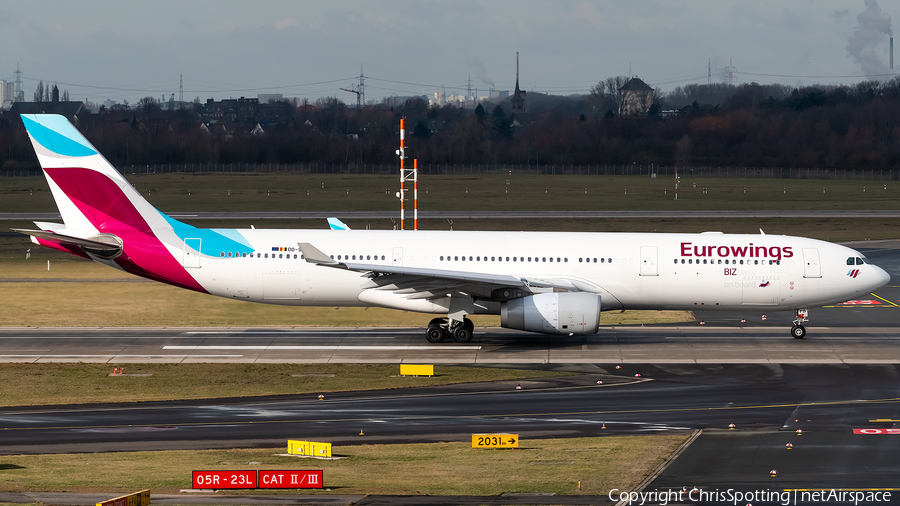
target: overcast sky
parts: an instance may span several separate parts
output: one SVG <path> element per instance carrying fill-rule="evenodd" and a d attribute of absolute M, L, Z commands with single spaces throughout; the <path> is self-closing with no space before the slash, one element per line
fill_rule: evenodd
<path fill-rule="evenodd" d="M 26 100 L 31 100 L 39 79 L 69 91 L 72 99 L 135 101 L 143 96 L 179 95 L 179 72 L 184 74 L 184 100 L 224 98 L 273 93 L 309 99 L 335 95 L 350 103 L 356 98 L 338 89 L 356 84 L 363 64 L 369 103 L 390 95 L 430 94 L 444 86 L 449 94 L 465 94 L 468 77 L 481 96 L 492 86 L 500 90 L 514 89 L 516 51 L 520 52 L 520 85 L 524 90 L 564 95 L 584 93 L 601 78 L 631 73 L 666 91 L 680 85 L 707 82 L 707 62 L 712 61 L 713 82 L 722 82 L 730 57 L 737 70 L 734 83 L 750 82 L 791 84 L 854 83 L 866 77 L 889 79 L 888 46 L 892 15 L 900 9 L 900 2 L 881 0 L 702 0 L 554 1 L 516 0 L 384 1 L 374 0 L 314 1 L 158 0 L 151 2 L 40 0 L 0 3 L 0 79 L 13 80 L 17 62 L 22 70 Z"/>

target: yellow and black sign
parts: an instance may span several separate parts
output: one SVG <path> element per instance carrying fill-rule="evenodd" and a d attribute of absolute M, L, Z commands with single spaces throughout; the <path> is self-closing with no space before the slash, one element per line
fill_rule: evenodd
<path fill-rule="evenodd" d="M 150 490 L 146 489 L 135 493 L 96 503 L 96 506 L 147 506 L 151 504 Z"/>
<path fill-rule="evenodd" d="M 519 434 L 472 434 L 472 448 L 518 448 L 519 444 Z"/>

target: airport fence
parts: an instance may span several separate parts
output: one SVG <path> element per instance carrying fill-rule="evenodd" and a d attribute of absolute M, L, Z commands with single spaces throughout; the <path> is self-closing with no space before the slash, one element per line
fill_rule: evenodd
<path fill-rule="evenodd" d="M 517 164 L 420 164 L 419 169 L 422 175 L 440 174 L 561 175 L 639 176 L 663 178 L 674 178 L 677 167 L 668 165 L 548 164 L 535 165 Z M 398 174 L 399 168 L 396 164 L 341 164 L 312 162 L 287 164 L 218 163 L 159 164 L 153 165 L 126 165 L 118 168 L 124 174 L 185 173 L 279 173 L 302 174 L 366 174 L 389 175 Z M 712 166 L 689 166 L 677 168 L 677 173 L 683 177 L 787 179 L 900 181 L 900 171 L 887 169 L 848 169 Z M 0 177 L 32 177 L 42 175 L 38 167 L 12 169 L 0 169 Z"/>

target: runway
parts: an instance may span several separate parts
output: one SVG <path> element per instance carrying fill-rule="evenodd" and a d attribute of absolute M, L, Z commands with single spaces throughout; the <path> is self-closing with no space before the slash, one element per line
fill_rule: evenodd
<path fill-rule="evenodd" d="M 811 329 L 805 340 L 793 340 L 785 327 L 774 323 L 769 327 L 720 327 L 704 326 L 614 327 L 602 328 L 598 335 L 583 337 L 550 337 L 503 329 L 477 329 L 472 342 L 464 344 L 452 342 L 428 344 L 419 328 L 387 329 L 100 329 L 0 328 L 0 362 L 72 362 L 121 364 L 138 363 L 394 363 L 467 364 L 776 364 L 829 363 L 835 364 L 900 363 L 900 334 L 895 327 L 832 327 Z"/>
<path fill-rule="evenodd" d="M 700 429 L 723 429 L 735 422 L 740 430 L 794 431 L 848 431 L 854 428 L 890 428 L 900 417 L 900 365 L 686 365 L 644 366 L 566 366 L 561 369 L 591 373 L 569 377 L 366 392 L 335 392 L 320 401 L 315 394 L 249 398 L 115 404 L 5 408 L 0 411 L 0 454 L 254 447 L 282 446 L 288 438 L 324 440 L 344 445 L 396 442 L 467 441 L 472 433 L 513 432 L 530 439 L 621 434 L 643 434 Z"/>

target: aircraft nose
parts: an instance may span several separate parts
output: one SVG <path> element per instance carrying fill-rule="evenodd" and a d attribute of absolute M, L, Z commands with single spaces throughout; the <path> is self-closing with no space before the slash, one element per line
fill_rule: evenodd
<path fill-rule="evenodd" d="M 889 283 L 892 277 L 886 271 L 881 268 L 876 266 L 877 271 L 876 272 L 876 278 L 878 283 L 878 287 L 881 287 Z"/>

